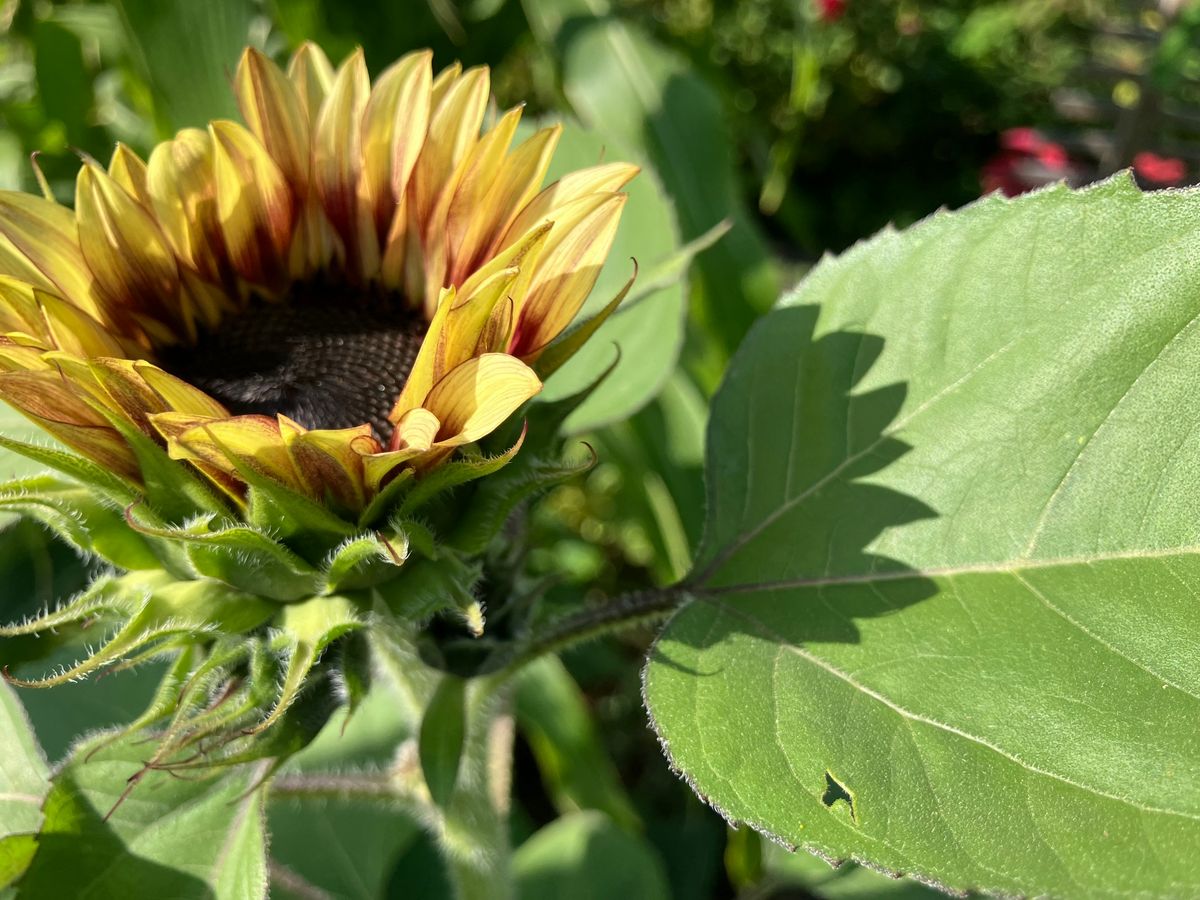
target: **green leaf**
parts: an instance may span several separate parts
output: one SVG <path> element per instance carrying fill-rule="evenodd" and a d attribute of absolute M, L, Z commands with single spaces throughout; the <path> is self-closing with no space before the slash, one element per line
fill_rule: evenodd
<path fill-rule="evenodd" d="M 696 261 L 702 289 L 696 312 L 714 344 L 730 354 L 755 317 L 773 303 L 780 287 L 763 238 L 742 200 L 721 97 L 695 71 L 684 57 L 618 18 L 605 15 L 608 5 L 602 0 L 586 0 L 578 5 L 601 17 L 561 31 L 557 37 L 563 57 L 563 90 L 584 123 L 604 136 L 612 157 L 654 164 L 675 207 L 683 239 L 692 241 L 725 219 L 733 224 L 730 233 Z"/>
<path fill-rule="evenodd" d="M 626 830 L 637 832 L 642 824 L 612 762 L 601 743 L 582 692 L 560 661 L 555 656 L 546 656 L 525 667 L 518 678 L 516 698 L 517 721 L 533 752 L 549 793 L 559 811 L 565 813 L 583 809 L 599 809 Z"/>
<path fill-rule="evenodd" d="M 251 789 L 258 772 L 246 766 L 235 774 L 216 778 L 175 778 L 164 772 L 150 772 L 134 783 L 129 795 L 118 804 L 127 787 L 127 780 L 142 770 L 146 747 L 124 740 L 88 756 L 86 744 L 56 777 L 45 803 L 45 817 L 32 866 L 18 884 L 19 898 L 66 897 L 171 897 L 180 900 L 240 900 L 266 896 L 266 877 L 262 793 Z"/>
<path fill-rule="evenodd" d="M 620 348 L 620 359 L 613 374 L 571 414 L 563 427 L 572 434 L 586 431 L 633 414 L 655 395 L 676 364 L 682 344 L 685 309 L 685 287 L 677 277 L 640 300 L 634 304 L 628 300 L 603 323 L 580 350 L 548 379 L 539 401 L 556 401 L 584 389 L 613 361 L 614 345 Z M 634 271 L 634 258 L 647 271 L 670 272 L 681 243 L 675 212 L 654 171 L 645 169 L 624 189 L 629 196 L 613 246 L 595 286 L 576 320 L 582 321 L 597 313 L 619 293 Z M 604 159 L 617 159 L 604 132 L 567 122 L 547 176 L 547 183 L 571 171 L 594 165 Z M 636 296 L 640 285 L 636 281 L 630 296 Z"/>
<path fill-rule="evenodd" d="M 48 766 L 35 737 L 28 719 L 13 689 L 0 683 L 0 889 L 8 885 L 25 870 L 32 858 L 29 848 L 29 835 L 36 833 L 42 822 L 42 802 L 50 786 Z"/>
<path fill-rule="evenodd" d="M 607 900 L 666 900 L 670 895 L 662 863 L 651 846 L 643 840 L 624 831 L 598 812 L 588 811 L 565 816 L 542 828 L 517 849 L 513 858 L 513 872 L 517 887 L 517 897 L 526 900 L 560 897 L 576 900 Z"/>
<path fill-rule="evenodd" d="M 708 436 L 708 516 L 688 602 L 659 637 L 645 675 L 647 704 L 670 757 L 698 791 L 727 816 L 833 859 L 853 858 L 964 890 L 1077 897 L 1105 895 L 1186 896 L 1200 892 L 1200 733 L 1195 726 L 1200 703 L 1200 557 L 1195 485 L 1200 481 L 1200 268 L 1200 207 L 1196 191 L 1142 194 L 1123 176 L 1081 193 L 1057 187 L 1013 201 L 994 198 L 875 239 L 817 267 L 798 292 L 751 332 L 715 400 Z"/>
<path fill-rule="evenodd" d="M 376 802 L 333 796 L 313 799 L 288 798 L 271 804 L 269 814 L 272 859 L 294 875 L 335 897 L 356 900 L 375 900 L 381 896 L 389 874 L 397 858 L 419 833 L 419 826 L 396 810 Z M 286 881 L 273 879 L 272 897 L 307 899 L 308 895 L 289 890 Z"/>
<path fill-rule="evenodd" d="M 422 771 L 431 796 L 436 804 L 444 807 L 453 793 L 457 778 L 466 733 L 465 680 L 447 672 L 440 680 L 426 708 L 420 729 L 419 750 Z"/>
<path fill-rule="evenodd" d="M 127 29 L 129 45 L 154 94 L 161 131 L 165 134 L 186 126 L 203 127 L 212 118 L 239 118 L 229 82 L 245 45 L 252 43 L 254 22 L 259 13 L 258 4 L 251 0 L 211 0 L 202 4 L 189 0 L 117 0 Z"/>

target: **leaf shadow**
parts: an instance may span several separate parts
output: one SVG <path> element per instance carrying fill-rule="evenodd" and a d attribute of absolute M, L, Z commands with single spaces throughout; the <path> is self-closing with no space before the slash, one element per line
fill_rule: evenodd
<path fill-rule="evenodd" d="M 20 894 L 27 897 L 68 897 L 81 895 L 115 897 L 169 897 L 178 900 L 211 900 L 217 895 L 205 881 L 180 869 L 160 864 L 140 856 L 121 837 L 68 772 L 56 780 L 44 804 L 45 820 L 37 839 L 38 850 L 30 867 L 19 882 Z"/>
<path fill-rule="evenodd" d="M 934 582 L 874 548 L 888 531 L 939 515 L 921 500 L 881 484 L 878 476 L 912 450 L 895 435 L 908 390 L 903 382 L 866 387 L 868 374 L 884 349 L 883 338 L 863 332 L 841 330 L 815 335 L 819 309 L 809 305 L 776 310 L 751 330 L 715 401 L 707 448 L 709 523 L 694 572 L 684 585 L 692 603 L 712 606 L 719 615 L 702 617 L 704 627 L 672 627 L 671 640 L 697 650 L 720 643 L 737 633 L 799 648 L 808 643 L 859 643 L 861 635 L 856 620 L 892 615 L 935 594 Z M 653 662 L 680 668 L 661 639 L 652 650 Z"/>

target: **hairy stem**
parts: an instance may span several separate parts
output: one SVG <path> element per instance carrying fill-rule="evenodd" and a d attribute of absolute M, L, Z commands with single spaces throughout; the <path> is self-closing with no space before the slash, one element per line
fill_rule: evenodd
<path fill-rule="evenodd" d="M 457 900 L 508 900 L 514 895 L 510 868 L 511 852 L 508 839 L 513 736 L 514 730 L 508 691 L 495 691 L 480 680 L 470 687 L 467 706 L 467 732 L 455 788 L 443 812 L 440 837 L 442 849 Z"/>
<path fill-rule="evenodd" d="M 533 635 L 526 641 L 499 653 L 485 668 L 488 677 L 498 682 L 504 681 L 525 665 L 543 655 L 558 652 L 571 646 L 611 633 L 666 617 L 676 609 L 685 597 L 685 591 L 680 585 L 625 594 L 602 606 L 572 614 L 552 623 L 544 630 Z"/>

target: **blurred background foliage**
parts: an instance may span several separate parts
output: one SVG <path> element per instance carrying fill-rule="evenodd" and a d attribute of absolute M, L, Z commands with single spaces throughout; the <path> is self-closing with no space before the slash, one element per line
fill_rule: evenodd
<path fill-rule="evenodd" d="M 629 204 L 620 252 L 645 258 L 728 223 L 728 234 L 698 256 L 684 287 L 652 294 L 648 302 L 685 308 L 680 366 L 645 386 L 646 404 L 635 414 L 585 435 L 599 462 L 588 474 L 555 490 L 533 513 L 530 563 L 549 604 L 571 605 L 682 576 L 700 536 L 704 426 L 708 399 L 748 326 L 825 251 L 837 251 L 891 222 L 903 227 L 940 207 L 969 203 L 986 186 L 1013 192 L 1059 177 L 1082 183 L 1132 163 L 1149 185 L 1190 183 L 1200 160 L 1200 16 L 1194 3 L 1127 0 L 240 0 L 1 0 L 0 5 L 0 188 L 40 191 L 32 154 L 52 194 L 70 204 L 80 152 L 106 161 L 118 141 L 143 153 L 177 129 L 236 114 L 228 83 L 240 52 L 249 43 L 280 57 L 308 38 L 338 60 L 360 44 L 374 73 L 413 47 L 433 46 L 437 63 L 489 64 L 499 107 L 527 102 L 527 116 L 576 118 L 592 135 L 572 152 L 635 160 L 645 166 L 646 213 Z M 668 771 L 640 709 L 638 671 L 649 633 L 635 633 L 532 666 L 520 687 L 514 826 L 524 896 L 726 897 L 873 897 L 928 894 L 921 886 L 789 854 L 746 830 L 732 831 Z M 330 896 L 437 896 L 446 889 L 433 848 L 399 813 L 328 803 L 315 810 L 281 800 L 271 811 L 276 896 L 303 896 L 314 885 Z M 61 596 L 83 577 L 83 565 L 29 524 L 0 523 L 0 576 L 5 582 L 4 619 L 14 618 Z M 132 716 L 154 679 L 119 676 L 29 698 L 32 717 L 51 756 L 64 754 L 71 734 Z M 319 765 L 327 755 L 373 761 L 398 738 L 385 710 L 359 718 L 335 751 L 319 741 L 296 765 Z M 312 865 L 336 846 L 340 868 Z M 7 456 L 0 478 L 20 474 Z M 5 433 L 25 427 L 4 417 Z"/>

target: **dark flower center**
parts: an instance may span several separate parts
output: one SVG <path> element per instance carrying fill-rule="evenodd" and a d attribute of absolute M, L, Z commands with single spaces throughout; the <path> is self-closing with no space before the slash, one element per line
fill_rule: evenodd
<path fill-rule="evenodd" d="M 299 286 L 281 303 L 254 298 L 243 312 L 227 317 L 214 332 L 202 334 L 196 345 L 171 347 L 159 354 L 164 368 L 216 398 L 235 414 L 282 414 L 311 429 L 338 429 L 370 423 L 381 440 L 389 438 L 392 428 L 387 418 L 411 370 L 428 326 L 421 313 L 407 308 L 400 296 L 379 295 L 359 296 L 320 285 Z"/>

